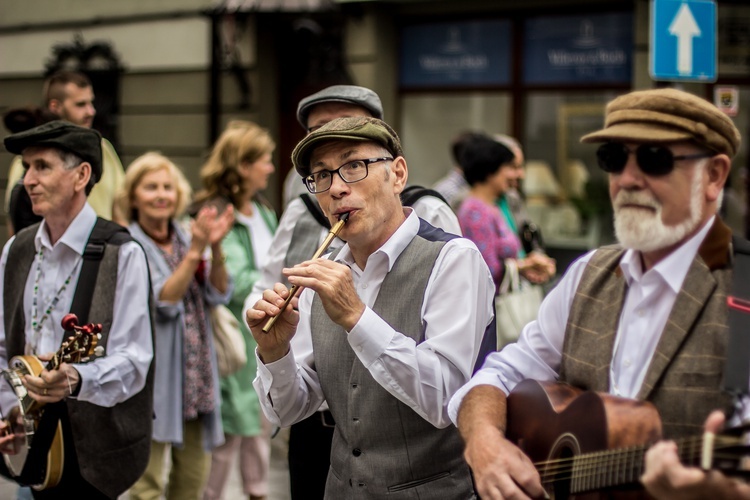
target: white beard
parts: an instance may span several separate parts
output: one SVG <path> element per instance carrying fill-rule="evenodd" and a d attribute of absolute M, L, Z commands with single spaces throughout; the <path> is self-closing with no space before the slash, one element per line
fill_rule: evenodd
<path fill-rule="evenodd" d="M 650 252 L 669 247 L 679 242 L 698 227 L 701 219 L 702 182 L 704 170 L 704 164 L 696 166 L 691 187 L 690 210 L 689 217 L 675 226 L 666 226 L 662 220 L 662 204 L 654 198 L 653 194 L 647 191 L 631 191 L 621 190 L 613 202 L 615 234 L 619 242 L 626 248 L 644 252 Z M 635 204 L 653 208 L 654 211 L 638 208 L 632 208 L 622 207 L 626 204 Z"/>

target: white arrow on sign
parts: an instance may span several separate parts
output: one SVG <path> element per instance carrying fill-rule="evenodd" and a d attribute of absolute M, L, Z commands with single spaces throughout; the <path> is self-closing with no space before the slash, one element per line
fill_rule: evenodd
<path fill-rule="evenodd" d="M 688 75 L 692 73 L 693 63 L 693 38 L 702 34 L 687 3 L 683 3 L 678 11 L 669 27 L 670 34 L 678 38 L 677 64 L 679 73 Z"/>

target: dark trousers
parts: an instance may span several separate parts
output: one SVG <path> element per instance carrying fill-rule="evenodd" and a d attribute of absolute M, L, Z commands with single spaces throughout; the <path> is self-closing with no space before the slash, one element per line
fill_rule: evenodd
<path fill-rule="evenodd" d="M 291 426 L 290 431 L 288 457 L 292 500 L 323 500 L 326 481 L 330 464 L 330 455 L 335 423 L 329 410 L 322 412 L 318 411 L 306 419 Z"/>

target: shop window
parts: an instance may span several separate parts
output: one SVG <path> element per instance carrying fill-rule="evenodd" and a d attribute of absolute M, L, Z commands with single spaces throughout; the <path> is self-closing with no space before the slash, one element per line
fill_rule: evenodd
<path fill-rule="evenodd" d="M 563 261 L 612 240 L 611 208 L 608 196 L 607 177 L 596 165 L 594 145 L 580 143 L 580 137 L 602 127 L 606 103 L 618 95 L 617 91 L 602 91 L 574 92 L 573 91 L 531 92 L 525 102 L 525 123 L 524 144 L 527 162 L 527 173 L 524 187 L 530 216 L 542 229 L 547 245 L 570 254 Z"/>
<path fill-rule="evenodd" d="M 454 137 L 466 130 L 484 131 L 491 134 L 500 133 L 509 133 L 510 125 L 510 94 L 499 92 L 469 92 L 454 95 L 436 93 L 412 95 L 404 95 L 402 102 L 401 127 L 399 131 L 409 167 L 409 183 L 430 186 L 447 173 L 453 165 L 450 149 L 450 145 Z"/>

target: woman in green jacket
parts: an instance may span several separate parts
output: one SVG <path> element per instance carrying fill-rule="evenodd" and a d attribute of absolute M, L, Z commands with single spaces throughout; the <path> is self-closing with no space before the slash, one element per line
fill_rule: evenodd
<path fill-rule="evenodd" d="M 230 203 L 234 206 L 235 223 L 222 242 L 226 268 L 235 283 L 234 293 L 228 306 L 240 323 L 247 350 L 247 364 L 237 372 L 221 377 L 222 419 L 226 443 L 213 451 L 211 471 L 203 499 L 210 500 L 221 498 L 235 454 L 239 452 L 239 463 L 244 492 L 251 499 L 261 499 L 267 497 L 270 447 L 269 442 L 270 426 L 263 415 L 252 384 L 256 371 L 255 342 L 242 317 L 243 303 L 258 278 L 266 259 L 277 223 L 277 218 L 272 208 L 259 196 L 259 192 L 266 188 L 269 176 L 274 172 L 271 156 L 275 148 L 275 143 L 266 130 L 249 121 L 231 121 L 218 139 L 207 162 L 200 171 L 204 190 L 196 196 L 196 204 L 215 203 L 219 205 Z"/>

